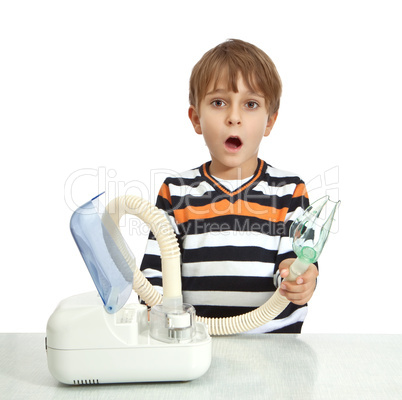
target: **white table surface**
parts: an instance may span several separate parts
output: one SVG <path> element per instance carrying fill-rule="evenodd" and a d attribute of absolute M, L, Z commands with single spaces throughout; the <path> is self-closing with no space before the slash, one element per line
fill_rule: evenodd
<path fill-rule="evenodd" d="M 362 400 L 402 399 L 402 335 L 330 335 L 312 334 L 290 335 L 243 335 L 213 338 L 213 357 L 211 366 L 207 373 L 197 380 L 187 382 L 101 385 L 87 386 L 69 386 L 58 383 L 48 372 L 44 340 L 45 334 L 10 334 L 2 333 L 0 337 L 0 399 L 55 399 L 59 400 L 68 399 L 139 399 L 143 400 L 188 399 L 294 399 L 312 399 L 327 400 L 331 399 Z"/>

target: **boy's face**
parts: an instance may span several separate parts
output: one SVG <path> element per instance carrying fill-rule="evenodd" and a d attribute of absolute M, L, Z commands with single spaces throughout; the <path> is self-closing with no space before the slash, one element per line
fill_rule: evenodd
<path fill-rule="evenodd" d="M 269 117 L 266 101 L 263 95 L 255 92 L 245 84 L 240 73 L 237 83 L 238 90 L 237 94 L 228 88 L 227 80 L 221 79 L 214 90 L 214 86 L 208 87 L 206 96 L 200 100 L 197 109 L 192 105 L 189 110 L 189 116 L 197 134 L 202 134 L 210 152 L 212 161 L 210 168 L 211 174 L 224 179 L 233 179 L 246 178 L 252 176 L 257 166 L 258 152 L 260 143 L 263 137 L 269 135 L 276 120 L 277 113 Z"/>

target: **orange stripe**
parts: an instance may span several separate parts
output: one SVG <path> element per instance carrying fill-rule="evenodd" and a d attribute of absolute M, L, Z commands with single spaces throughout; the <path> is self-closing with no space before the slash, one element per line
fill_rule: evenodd
<path fill-rule="evenodd" d="M 177 210 L 174 211 L 176 221 L 180 224 L 187 222 L 190 220 L 204 219 L 208 219 L 220 216 L 231 215 L 238 215 L 252 217 L 257 217 L 264 220 L 274 222 L 284 221 L 288 210 L 288 208 L 277 209 L 273 207 L 261 206 L 260 204 L 249 202 L 242 200 L 238 200 L 234 203 L 232 203 L 226 199 L 221 200 L 221 201 L 203 206 L 193 207 L 194 206 L 189 206 L 183 209 Z"/>
<path fill-rule="evenodd" d="M 171 197 L 170 192 L 168 187 L 164 182 L 159 192 L 159 196 L 163 197 L 165 199 L 169 202 L 170 205 L 172 205 Z"/>
<path fill-rule="evenodd" d="M 306 189 L 305 184 L 301 184 L 297 185 L 293 194 L 292 198 L 304 196 L 304 197 L 308 198 L 307 190 Z"/>
<path fill-rule="evenodd" d="M 218 186 L 221 191 L 230 196 L 234 196 L 244 190 L 248 187 L 260 177 L 262 169 L 264 164 L 262 160 L 260 160 L 260 165 L 256 174 L 252 180 L 248 182 L 245 186 L 241 187 L 237 190 L 234 192 L 230 192 L 211 176 L 208 173 L 206 168 L 206 164 L 203 165 L 203 170 L 204 174 L 206 177 L 214 182 L 216 186 Z"/>

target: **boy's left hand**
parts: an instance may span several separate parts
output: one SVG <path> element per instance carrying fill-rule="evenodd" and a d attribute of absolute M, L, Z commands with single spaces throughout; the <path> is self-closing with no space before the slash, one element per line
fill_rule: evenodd
<path fill-rule="evenodd" d="M 288 300 L 297 305 L 303 305 L 307 303 L 311 298 L 314 292 L 316 285 L 316 279 L 319 273 L 317 268 L 314 264 L 310 264 L 306 272 L 298 277 L 295 282 L 285 281 L 282 282 L 280 288 L 280 294 L 286 297 Z M 283 260 L 280 264 L 279 267 L 280 274 L 283 279 L 289 275 L 289 269 L 295 258 Z"/>

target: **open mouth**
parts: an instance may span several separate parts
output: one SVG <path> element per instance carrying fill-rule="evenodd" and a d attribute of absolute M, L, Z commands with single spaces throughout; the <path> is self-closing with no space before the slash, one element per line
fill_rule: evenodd
<path fill-rule="evenodd" d="M 226 140 L 225 145 L 228 149 L 233 150 L 238 150 L 242 145 L 242 141 L 236 136 L 231 136 Z"/>

